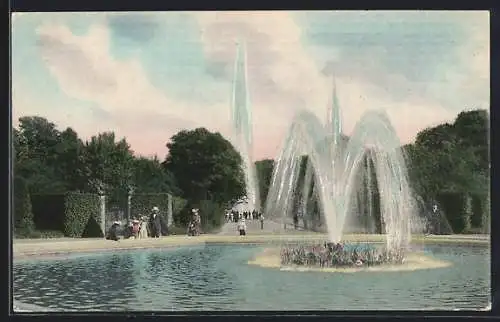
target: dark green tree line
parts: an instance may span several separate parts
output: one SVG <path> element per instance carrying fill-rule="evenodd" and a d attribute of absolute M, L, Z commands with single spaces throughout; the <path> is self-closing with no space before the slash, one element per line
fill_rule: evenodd
<path fill-rule="evenodd" d="M 170 193 L 176 196 L 181 196 L 190 201 L 189 206 L 197 207 L 218 209 L 207 215 L 207 225 L 214 226 L 220 225 L 223 212 L 219 214 L 227 203 L 244 195 L 245 190 L 240 156 L 228 141 L 218 133 L 214 133 L 202 128 L 191 131 L 182 131 L 172 137 L 167 145 L 170 152 L 163 163 L 157 157 L 149 158 L 135 155 L 125 138 L 118 139 L 113 132 L 105 132 L 94 135 L 89 140 L 83 141 L 73 129 L 69 128 L 59 132 L 55 124 L 42 117 L 34 116 L 20 117 L 18 127 L 13 129 L 13 176 L 15 204 L 15 228 L 20 229 L 33 229 L 32 214 L 22 215 L 31 209 L 27 201 L 32 194 L 58 194 L 71 191 L 95 193 L 98 186 L 104 187 L 108 198 L 108 206 L 125 202 L 128 190 L 133 186 L 135 193 Z M 186 205 L 185 218 L 180 218 L 180 223 L 187 223 L 190 215 Z"/>

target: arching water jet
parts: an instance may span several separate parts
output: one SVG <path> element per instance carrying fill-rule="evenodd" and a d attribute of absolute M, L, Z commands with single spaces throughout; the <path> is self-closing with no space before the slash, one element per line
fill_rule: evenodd
<path fill-rule="evenodd" d="M 286 222 L 298 212 L 304 213 L 308 210 L 309 194 L 313 183 L 320 214 L 327 224 L 328 240 L 331 244 L 341 243 L 347 218 L 360 209 L 359 203 L 368 201 L 368 213 L 372 218 L 374 193 L 373 188 L 377 188 L 380 207 L 380 219 L 381 233 L 385 234 L 385 253 L 390 254 L 400 254 L 406 250 L 410 242 L 412 229 L 415 225 L 414 202 L 408 180 L 405 160 L 398 137 L 386 113 L 381 111 L 367 111 L 356 124 L 350 138 L 343 136 L 340 119 L 340 111 L 334 89 L 332 103 L 325 126 L 316 115 L 306 110 L 297 113 L 290 127 L 273 171 L 272 179 L 266 202 L 265 214 L 270 217 Z M 366 191 L 365 200 L 356 201 L 362 190 Z M 308 157 L 304 169 L 300 169 L 304 157 Z"/>

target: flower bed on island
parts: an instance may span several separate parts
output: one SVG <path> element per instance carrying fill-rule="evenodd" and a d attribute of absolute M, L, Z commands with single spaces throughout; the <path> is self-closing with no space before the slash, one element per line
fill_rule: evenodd
<path fill-rule="evenodd" d="M 363 244 L 323 243 L 325 244 L 307 245 L 286 245 L 282 247 L 280 253 L 281 265 L 311 266 L 322 267 L 349 267 L 372 266 L 386 264 L 403 264 L 405 259 L 405 254 L 403 250 L 393 251 L 389 251 L 382 246 L 378 247 L 370 244 Z"/>

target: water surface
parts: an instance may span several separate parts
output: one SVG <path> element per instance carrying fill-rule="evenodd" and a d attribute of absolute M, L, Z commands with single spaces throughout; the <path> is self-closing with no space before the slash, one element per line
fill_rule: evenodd
<path fill-rule="evenodd" d="M 248 265 L 247 261 L 263 249 L 258 246 L 228 245 L 185 246 L 177 249 L 156 249 L 121 251 L 94 255 L 77 255 L 62 259 L 20 261 L 14 264 L 13 279 L 14 298 L 18 301 L 52 309 L 56 311 L 111 310 L 122 311 L 165 310 L 169 311 L 190 310 L 364 310 L 479 309 L 488 305 L 490 298 L 490 257 L 488 248 L 478 247 L 467 247 L 433 246 L 426 249 L 430 255 L 454 263 L 450 267 L 409 272 L 373 272 L 339 273 L 287 272 Z"/>

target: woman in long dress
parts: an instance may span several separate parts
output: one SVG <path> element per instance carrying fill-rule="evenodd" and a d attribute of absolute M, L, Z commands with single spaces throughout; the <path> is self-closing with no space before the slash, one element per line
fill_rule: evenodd
<path fill-rule="evenodd" d="M 141 220 L 140 227 L 139 236 L 142 240 L 142 238 L 147 238 L 148 236 L 148 227 L 147 219 L 145 216 L 141 216 L 140 219 Z"/>

